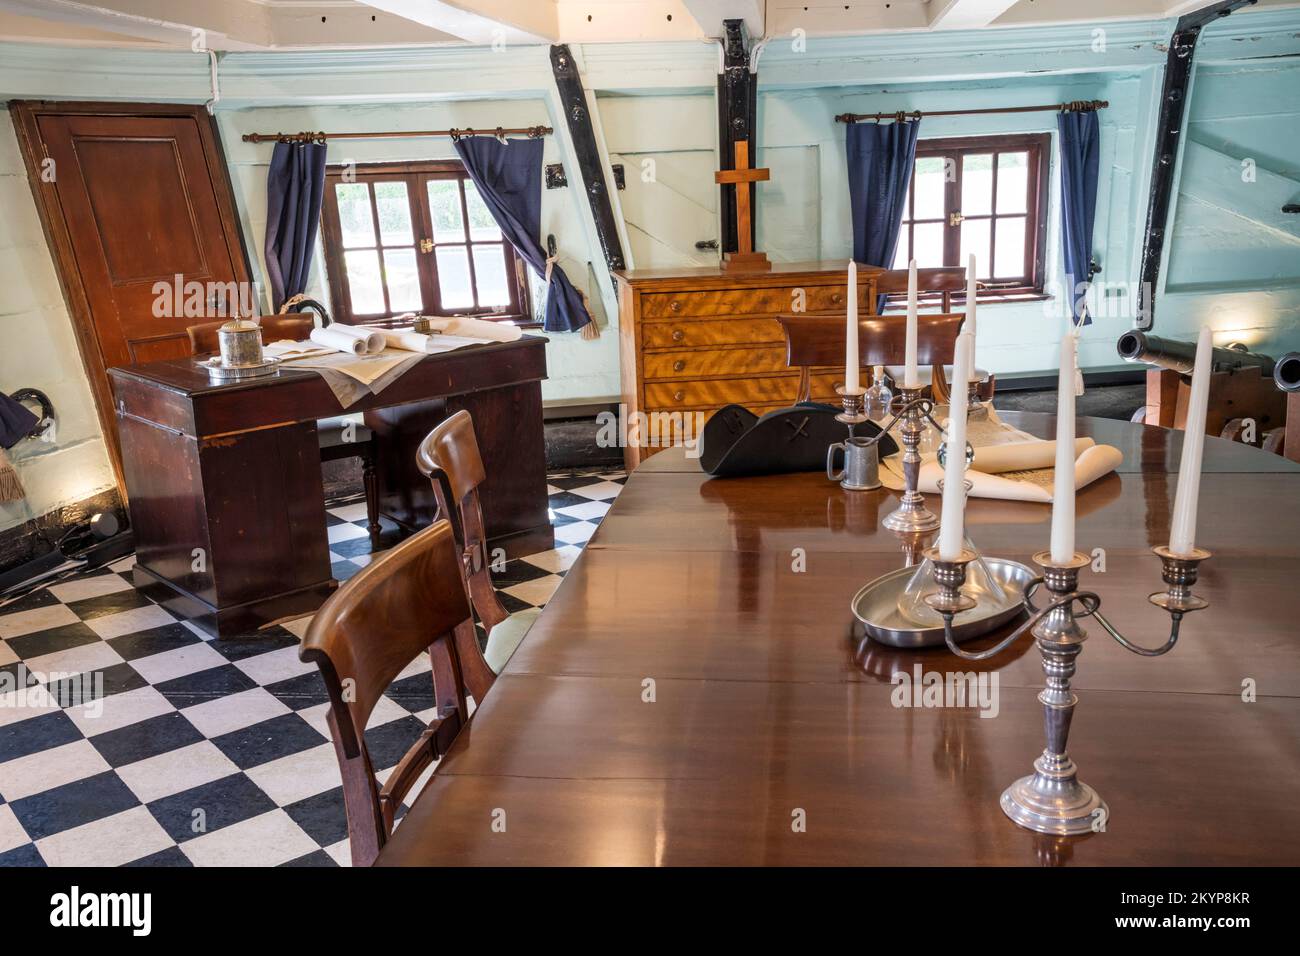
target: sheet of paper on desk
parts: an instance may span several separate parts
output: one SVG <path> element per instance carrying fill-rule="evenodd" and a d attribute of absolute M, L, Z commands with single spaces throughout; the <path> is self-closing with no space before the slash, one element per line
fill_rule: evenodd
<path fill-rule="evenodd" d="M 288 348 L 281 348 L 282 343 L 274 343 L 264 349 L 264 353 L 280 358 L 281 362 L 302 368 L 329 369 L 341 373 L 363 384 L 369 385 L 395 367 L 419 359 L 410 352 L 392 349 L 386 349 L 380 353 L 359 355 L 327 349 L 300 350 L 294 347 L 305 343 L 287 343 Z"/>

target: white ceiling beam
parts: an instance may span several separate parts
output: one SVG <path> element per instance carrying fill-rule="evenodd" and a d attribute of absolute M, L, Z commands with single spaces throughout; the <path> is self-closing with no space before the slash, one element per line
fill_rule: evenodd
<path fill-rule="evenodd" d="M 417 25 L 407 20 L 360 4 L 341 4 L 333 0 L 285 4 L 253 0 L 131 0 L 0 0 L 0 10 L 61 25 L 62 32 L 72 29 L 107 31 L 129 38 L 154 41 L 193 50 L 197 41 L 206 50 L 249 51 L 298 47 L 323 48 L 394 45 L 459 43 L 461 38 Z"/>
<path fill-rule="evenodd" d="M 759 0 L 683 0 L 684 5 L 705 36 L 722 38 L 725 33 L 723 26 L 725 20 L 739 19 L 744 21 L 748 35 L 756 40 L 763 37 L 765 29 L 764 4 Z"/>
<path fill-rule="evenodd" d="M 962 29 L 980 29 L 988 26 L 1017 4 L 1018 0 L 931 0 L 930 5 L 931 9 L 929 25 L 933 29 L 955 30 Z"/>
<path fill-rule="evenodd" d="M 559 41 L 558 15 L 555 0 L 361 0 L 368 6 L 453 35 L 474 45 L 555 43 Z"/>

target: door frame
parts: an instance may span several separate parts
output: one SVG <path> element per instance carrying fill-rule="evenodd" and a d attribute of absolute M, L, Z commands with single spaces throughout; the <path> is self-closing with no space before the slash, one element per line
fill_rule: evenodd
<path fill-rule="evenodd" d="M 47 154 L 39 131 L 38 118 L 49 115 L 86 115 L 168 117 L 195 120 L 227 242 L 237 282 L 250 282 L 249 258 L 227 165 L 215 120 L 202 105 L 30 100 L 13 100 L 9 104 L 19 147 L 27 170 L 29 184 L 73 326 L 83 366 L 87 377 L 119 493 L 126 502 L 127 491 L 122 467 L 113 396 L 84 285 L 81 278 L 55 183 L 42 180 L 41 165 Z"/>

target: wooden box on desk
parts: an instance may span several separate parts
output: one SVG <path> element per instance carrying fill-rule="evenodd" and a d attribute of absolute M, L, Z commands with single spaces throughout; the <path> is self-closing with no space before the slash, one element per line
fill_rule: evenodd
<path fill-rule="evenodd" d="M 749 274 L 725 272 L 719 267 L 672 270 L 631 270 L 616 273 L 619 287 L 620 343 L 623 400 L 627 414 L 684 413 L 703 412 L 706 417 L 734 402 L 760 413 L 792 404 L 798 395 L 799 371 L 787 367 L 784 337 L 776 316 L 783 313 L 838 311 L 847 308 L 846 262 L 791 263 L 774 263 L 771 270 Z M 862 315 L 874 312 L 879 269 L 858 266 L 858 306 Z M 843 369 L 812 375 L 812 398 L 838 402 L 834 387 L 843 379 Z M 660 448 L 628 445 L 624 458 L 629 471 Z"/>

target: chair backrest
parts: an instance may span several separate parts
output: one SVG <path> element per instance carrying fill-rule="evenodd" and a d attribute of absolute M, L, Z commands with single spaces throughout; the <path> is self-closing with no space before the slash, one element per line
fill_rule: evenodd
<path fill-rule="evenodd" d="M 964 292 L 966 285 L 966 270 L 964 266 L 956 267 L 918 268 L 918 293 L 937 292 L 941 294 L 941 311 L 947 313 L 952 311 L 952 295 L 956 292 Z M 908 286 L 908 269 L 884 271 L 877 276 L 877 291 L 881 294 L 906 294 Z"/>
<path fill-rule="evenodd" d="M 256 320 L 262 329 L 262 339 L 264 344 L 282 340 L 300 341 L 308 338 L 315 324 L 311 317 L 296 315 L 268 315 Z M 187 328 L 192 356 L 216 352 L 219 348 L 217 331 L 226 321 L 219 321 L 193 325 Z"/>
<path fill-rule="evenodd" d="M 787 342 L 787 366 L 801 368 L 799 400 L 807 400 L 810 386 L 810 369 L 817 367 L 842 367 L 845 355 L 845 319 L 842 313 L 801 313 L 778 316 Z M 905 359 L 906 315 L 863 316 L 859 320 L 859 351 L 863 366 L 886 365 L 902 365 Z M 965 316 L 960 314 L 923 314 L 918 316 L 918 366 L 932 365 L 934 369 L 933 382 L 943 382 L 942 366 L 953 361 L 956 339 Z"/>
<path fill-rule="evenodd" d="M 488 548 L 479 490 L 486 477 L 470 414 L 460 409 L 431 431 L 421 443 L 416 455 L 418 468 L 431 482 L 439 517 L 451 520 L 461 553 L 463 574 L 469 599 L 484 628 L 489 631 L 510 616 L 497 597 L 492 584 Z M 475 644 L 472 651 L 467 648 L 462 654 L 462 664 L 467 685 L 476 700 L 480 700 L 496 678 Z"/>
<path fill-rule="evenodd" d="M 354 865 L 370 865 L 390 834 L 403 797 L 425 768 L 443 754 L 468 717 L 455 634 L 473 626 L 458 567 L 459 556 L 450 524 L 441 520 L 403 542 L 357 573 L 324 603 L 311 622 L 300 648 L 300 659 L 318 664 L 330 697 L 329 723 L 340 767 Z M 431 655 L 436 717 L 379 789 L 363 733 L 372 711 L 396 676 L 425 650 Z"/>

